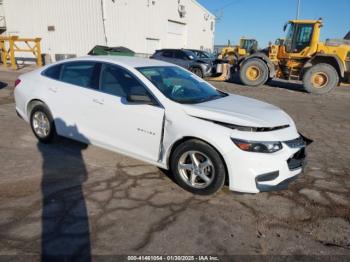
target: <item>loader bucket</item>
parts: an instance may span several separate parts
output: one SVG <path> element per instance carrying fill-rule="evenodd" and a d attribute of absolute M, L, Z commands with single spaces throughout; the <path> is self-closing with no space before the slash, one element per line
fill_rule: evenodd
<path fill-rule="evenodd" d="M 221 64 L 217 64 L 217 75 L 212 77 L 207 77 L 206 80 L 211 81 L 216 81 L 221 82 L 228 81 L 231 77 L 231 65 L 228 63 L 223 63 Z"/>

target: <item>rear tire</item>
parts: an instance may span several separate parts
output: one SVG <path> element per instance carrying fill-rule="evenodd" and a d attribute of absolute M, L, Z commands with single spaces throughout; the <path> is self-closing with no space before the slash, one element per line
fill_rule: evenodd
<path fill-rule="evenodd" d="M 214 148 L 200 140 L 192 139 L 177 146 L 172 155 L 170 161 L 170 166 L 176 182 L 184 189 L 194 194 L 205 195 L 210 195 L 219 191 L 224 185 L 226 175 L 226 171 L 224 163 L 220 155 Z"/>
<path fill-rule="evenodd" d="M 32 130 L 34 134 L 40 142 L 45 143 L 51 143 L 55 140 L 56 136 L 56 131 L 52 115 L 47 107 L 43 105 L 37 105 L 32 109 L 30 117 L 30 123 Z"/>
<path fill-rule="evenodd" d="M 319 95 L 328 93 L 336 87 L 339 83 L 339 76 L 337 72 L 333 66 L 324 63 L 320 63 L 315 65 L 308 69 L 304 75 L 303 80 L 303 85 L 305 90 L 310 93 Z"/>
<path fill-rule="evenodd" d="M 268 67 L 265 62 L 260 59 L 256 58 L 251 58 L 244 62 L 240 69 L 239 74 L 241 82 L 245 85 L 252 86 L 258 86 L 262 85 L 266 83 L 269 77 L 269 71 Z"/>

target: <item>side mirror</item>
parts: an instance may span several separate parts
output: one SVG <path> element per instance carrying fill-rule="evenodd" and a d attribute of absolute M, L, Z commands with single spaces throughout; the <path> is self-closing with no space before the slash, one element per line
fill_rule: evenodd
<path fill-rule="evenodd" d="M 147 95 L 143 94 L 131 94 L 127 95 L 127 101 L 133 103 L 141 104 L 145 104 L 154 105 L 154 101 Z"/>
<path fill-rule="evenodd" d="M 285 23 L 283 29 L 284 33 L 285 32 L 288 26 L 288 23 Z"/>

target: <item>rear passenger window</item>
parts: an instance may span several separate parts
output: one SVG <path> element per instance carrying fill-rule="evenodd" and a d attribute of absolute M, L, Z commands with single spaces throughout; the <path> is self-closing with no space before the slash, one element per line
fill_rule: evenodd
<path fill-rule="evenodd" d="M 72 63 L 67 63 L 63 64 L 60 80 L 64 82 L 84 87 L 92 88 L 97 89 L 97 85 L 95 79 L 97 77 L 98 73 L 98 64 L 93 62 L 70 62 Z"/>
<path fill-rule="evenodd" d="M 139 93 L 147 93 L 146 89 L 144 88 L 136 78 L 127 71 L 117 66 L 107 64 L 103 64 L 101 69 L 100 80 L 100 90 L 106 93 L 120 97 L 126 97 L 130 90 L 138 90 Z"/>
<path fill-rule="evenodd" d="M 61 70 L 62 64 L 58 64 L 60 65 L 55 65 L 50 67 L 43 72 L 43 75 L 54 79 L 57 80 L 59 79 Z"/>

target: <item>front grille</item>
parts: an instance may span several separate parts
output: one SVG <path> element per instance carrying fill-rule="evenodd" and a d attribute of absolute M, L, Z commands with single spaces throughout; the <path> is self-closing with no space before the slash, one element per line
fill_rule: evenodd
<path fill-rule="evenodd" d="M 292 157 L 287 160 L 288 166 L 291 171 L 298 169 L 302 167 L 304 167 L 303 166 L 306 156 L 305 148 L 302 148 L 302 149 L 295 153 Z"/>
<path fill-rule="evenodd" d="M 300 136 L 297 138 L 292 140 L 286 141 L 283 142 L 291 148 L 298 148 L 305 147 L 306 145 L 306 143 L 303 137 L 301 136 Z"/>

